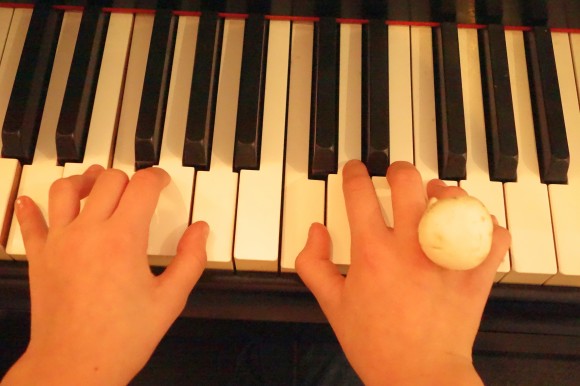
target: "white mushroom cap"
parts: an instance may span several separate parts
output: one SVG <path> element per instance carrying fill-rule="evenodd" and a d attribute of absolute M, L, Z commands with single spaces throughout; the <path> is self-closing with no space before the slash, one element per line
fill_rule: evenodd
<path fill-rule="evenodd" d="M 432 198 L 420 222 L 418 230 L 419 234 L 419 242 L 424 253 L 435 263 L 446 268 L 456 270 L 467 270 L 475 267 L 484 261 L 491 249 L 494 225 L 491 216 L 485 206 L 476 198 L 468 196 L 439 199 Z"/>

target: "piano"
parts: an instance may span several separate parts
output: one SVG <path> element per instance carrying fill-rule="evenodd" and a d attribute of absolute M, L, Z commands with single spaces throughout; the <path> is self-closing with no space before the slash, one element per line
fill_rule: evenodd
<path fill-rule="evenodd" d="M 171 258 L 180 234 L 191 221 L 207 220 L 213 231 L 208 242 L 208 268 L 190 296 L 182 317 L 326 323 L 313 297 L 293 271 L 295 256 L 302 247 L 311 222 L 325 222 L 334 241 L 334 260 L 346 273 L 349 262 L 349 239 L 342 198 L 340 168 L 350 158 L 359 158 L 367 165 L 389 222 L 389 190 L 383 174 L 390 163 L 401 159 L 415 163 L 425 179 L 441 178 L 479 197 L 512 233 L 513 245 L 498 271 L 475 347 L 497 344 L 526 352 L 580 356 L 580 111 L 580 2 L 575 0 L 437 0 L 302 0 L 136 1 L 0 1 L 0 125 L 2 129 L 0 175 L 0 312 L 27 312 L 30 307 L 25 250 L 12 211 L 16 195 L 28 194 L 46 211 L 48 187 L 55 179 L 78 173 L 95 163 L 133 173 L 140 168 L 158 166 L 171 173 L 173 181 L 163 194 L 151 226 L 149 254 L 152 270 L 159 273 Z"/>

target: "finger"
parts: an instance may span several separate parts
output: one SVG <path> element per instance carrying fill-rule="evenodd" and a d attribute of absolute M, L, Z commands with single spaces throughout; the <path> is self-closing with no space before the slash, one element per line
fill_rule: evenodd
<path fill-rule="evenodd" d="M 337 267 L 330 261 L 331 247 L 331 241 L 327 229 L 321 224 L 316 223 L 311 226 L 306 244 L 304 248 L 298 256 L 295 263 L 297 273 L 316 298 L 322 309 L 330 320 L 339 308 L 341 294 L 345 279 L 340 273 Z"/>
<path fill-rule="evenodd" d="M 206 244 L 209 231 L 209 226 L 204 222 L 196 222 L 187 228 L 180 241 L 177 248 L 177 254 L 161 276 L 159 278 L 161 284 L 160 288 L 163 293 L 163 297 L 172 305 L 174 314 L 179 314 L 183 308 L 189 294 L 201 276 L 205 268 L 207 260 L 206 249 Z"/>
<path fill-rule="evenodd" d="M 15 211 L 20 227 L 27 256 L 31 260 L 41 253 L 43 247 L 46 241 L 48 230 L 44 217 L 38 207 L 33 200 L 25 196 L 17 198 L 15 205 L 16 210 Z"/>
<path fill-rule="evenodd" d="M 412 234 L 416 234 L 419 222 L 426 208 L 426 197 L 424 191 L 421 175 L 413 165 L 407 162 L 399 162 L 392 163 L 387 172 L 387 179 L 391 189 L 392 195 L 393 217 L 394 227 L 397 232 L 403 231 Z"/>
<path fill-rule="evenodd" d="M 89 168 L 81 175 L 76 175 L 60 179 L 51 185 L 49 193 L 48 220 L 51 227 L 59 227 L 66 226 L 78 216 L 80 209 L 80 200 L 86 197 L 90 192 L 97 178 L 104 169 L 99 165 L 94 165 Z"/>
<path fill-rule="evenodd" d="M 511 244 L 511 235 L 505 228 L 495 225 L 493 233 L 493 240 L 489 255 L 476 269 L 485 272 L 484 276 L 488 277 L 493 277 L 506 254 Z"/>
<path fill-rule="evenodd" d="M 431 180 L 427 185 L 427 194 L 429 198 L 436 197 L 434 198 L 440 199 L 453 197 L 466 196 L 467 192 L 458 186 L 447 186 L 444 181 L 438 180 Z"/>
<path fill-rule="evenodd" d="M 112 215 L 116 208 L 128 182 L 128 176 L 123 172 L 116 169 L 108 169 L 101 172 L 92 189 L 78 218 L 87 219 L 91 221 L 100 221 L 108 219 Z"/>
<path fill-rule="evenodd" d="M 506 255 L 511 243 L 511 237 L 509 232 L 505 228 L 495 225 L 494 229 L 492 246 L 489 254 L 485 260 L 478 266 L 470 270 L 462 272 L 453 272 L 462 278 L 460 282 L 465 293 L 470 293 L 473 299 L 487 299 L 493 283 L 497 270 L 503 259 Z"/>
<path fill-rule="evenodd" d="M 150 224 L 158 202 L 161 191 L 167 186 L 170 181 L 170 177 L 163 169 L 155 167 L 140 170 L 134 174 L 127 186 L 120 200 L 115 216 L 121 218 L 124 222 L 137 229 L 143 227 L 146 232 L 149 228 Z"/>
<path fill-rule="evenodd" d="M 372 234 L 378 230 L 386 227 L 383 217 L 381 208 L 376 195 L 374 186 L 366 168 L 362 162 L 355 160 L 349 162 L 344 166 L 343 173 L 343 191 L 350 229 L 354 239 L 358 236 Z"/>

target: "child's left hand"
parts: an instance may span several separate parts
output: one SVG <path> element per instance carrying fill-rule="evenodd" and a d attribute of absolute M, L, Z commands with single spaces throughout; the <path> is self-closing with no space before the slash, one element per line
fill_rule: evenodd
<path fill-rule="evenodd" d="M 20 223 L 28 258 L 31 293 L 31 341 L 26 352 L 3 380 L 8 384 L 35 384 L 34 380 L 42 379 L 45 383 L 72 384 L 127 384 L 145 364 L 163 336 L 182 310 L 189 294 L 204 269 L 206 260 L 205 245 L 208 232 L 208 225 L 202 222 L 191 225 L 181 238 L 177 254 L 164 273 L 157 277 L 150 272 L 147 256 L 149 226 L 161 191 L 170 181 L 169 175 L 158 167 L 138 171 L 129 182 L 124 172 L 93 166 L 82 175 L 60 179 L 50 189 L 48 227 L 37 206 L 28 197 L 21 197 L 16 203 L 16 214 Z M 80 211 L 80 199 L 87 197 L 84 207 Z"/>

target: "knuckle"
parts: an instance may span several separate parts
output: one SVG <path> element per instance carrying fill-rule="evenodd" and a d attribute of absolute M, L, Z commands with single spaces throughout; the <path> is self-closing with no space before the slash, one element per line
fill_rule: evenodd
<path fill-rule="evenodd" d="M 61 178 L 53 183 L 50 188 L 49 193 L 50 197 L 60 196 L 71 192 L 75 190 L 75 185 L 70 178 Z"/>

